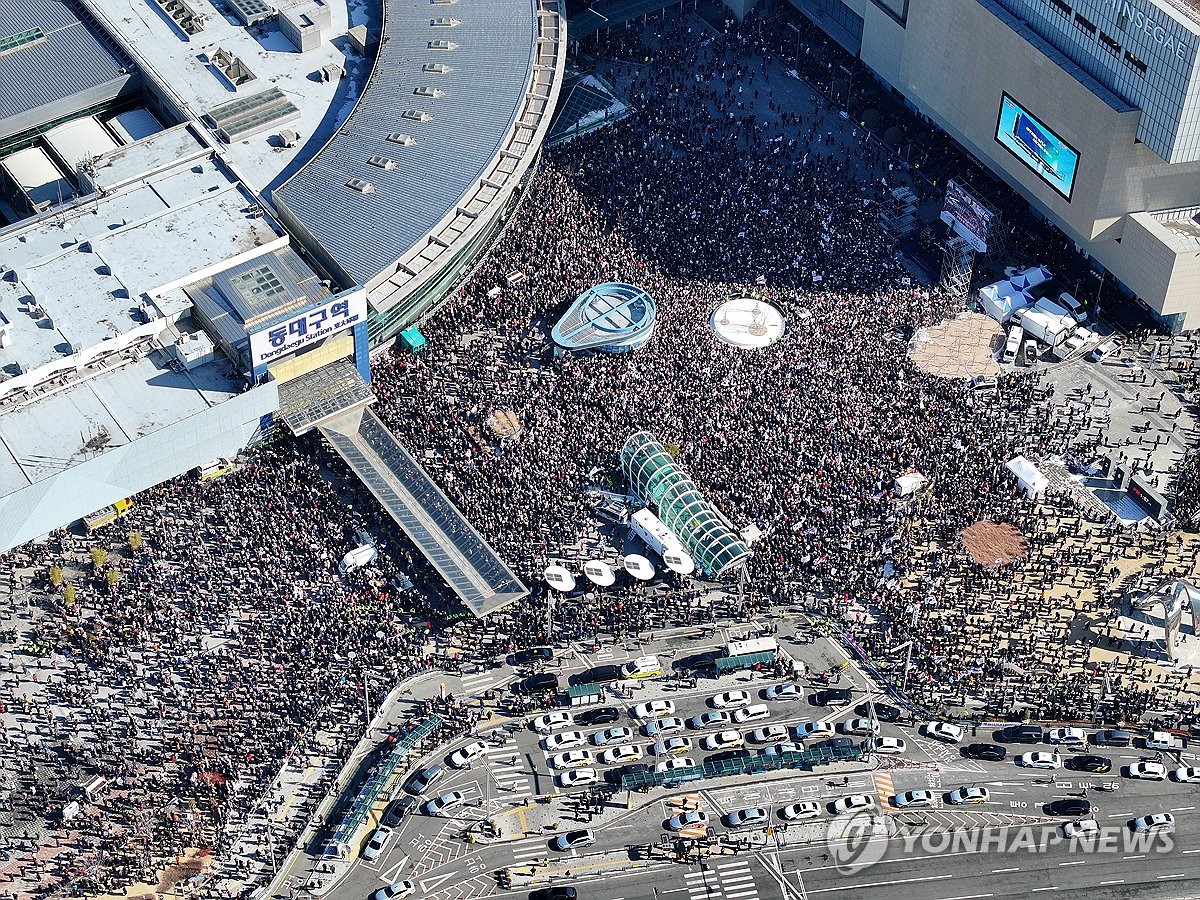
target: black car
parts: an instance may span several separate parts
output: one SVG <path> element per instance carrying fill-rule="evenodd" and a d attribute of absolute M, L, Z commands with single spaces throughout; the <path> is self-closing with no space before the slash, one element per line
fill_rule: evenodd
<path fill-rule="evenodd" d="M 722 751 L 712 754 L 706 757 L 706 761 L 711 762 L 718 762 L 736 759 L 748 758 L 752 755 L 750 750 L 743 748 L 737 748 Z"/>
<path fill-rule="evenodd" d="M 418 795 L 423 793 L 445 772 L 445 768 L 440 764 L 434 764 L 415 772 L 405 785 L 405 789 L 409 794 Z"/>
<path fill-rule="evenodd" d="M 605 780 L 614 785 L 620 785 L 624 776 L 648 773 L 652 771 L 652 766 L 642 763 L 634 763 L 617 767 L 606 770 L 604 774 Z"/>
<path fill-rule="evenodd" d="M 556 885 L 532 891 L 529 895 L 530 900 L 577 900 L 577 892 L 575 887 L 564 885 Z"/>
<path fill-rule="evenodd" d="M 902 711 L 898 708 L 884 703 L 876 703 L 872 704 L 864 703 L 858 706 L 855 711 L 858 716 L 867 717 L 871 715 L 871 710 L 874 709 L 874 717 L 878 720 L 884 722 L 898 722 L 902 715 Z"/>
<path fill-rule="evenodd" d="M 572 685 L 579 685 L 596 684 L 619 680 L 621 676 L 620 669 L 617 665 L 604 665 L 594 667 L 570 676 L 568 681 Z"/>
<path fill-rule="evenodd" d="M 1069 797 L 1055 800 L 1047 804 L 1046 808 L 1049 814 L 1061 816 L 1080 817 L 1090 815 L 1092 808 L 1092 803 L 1087 799 L 1075 797 Z"/>
<path fill-rule="evenodd" d="M 974 743 L 963 748 L 963 755 L 969 758 L 988 761 L 1001 761 L 1005 759 L 1007 755 L 1007 751 L 1005 747 L 994 744 L 982 743 Z"/>
<path fill-rule="evenodd" d="M 813 749 L 823 748 L 831 750 L 848 749 L 856 745 L 856 741 L 849 737 L 833 737 L 821 741 L 813 745 Z"/>
<path fill-rule="evenodd" d="M 417 804 L 417 800 L 413 797 L 401 797 L 391 802 L 386 809 L 383 818 L 383 824 L 389 827 L 394 827 L 400 823 L 404 816 L 410 812 Z"/>
<path fill-rule="evenodd" d="M 600 707 L 598 708 L 590 709 L 574 714 L 574 720 L 577 725 L 584 726 L 594 726 L 615 723 L 621 719 L 621 712 L 615 707 Z"/>
<path fill-rule="evenodd" d="M 998 737 L 999 741 L 1033 744 L 1041 742 L 1044 735 L 1043 730 L 1040 726 L 1032 725 L 1011 725 L 1000 730 Z"/>
<path fill-rule="evenodd" d="M 512 654 L 511 661 L 513 665 L 524 665 L 536 662 L 548 662 L 554 658 L 554 652 L 552 648 L 548 647 L 536 647 L 518 651 Z"/>
<path fill-rule="evenodd" d="M 689 672 L 710 670 L 714 668 L 717 660 L 722 654 L 718 651 L 705 651 L 683 657 L 675 661 L 672 666 L 676 671 Z"/>
<path fill-rule="evenodd" d="M 513 693 L 525 695 L 552 691 L 557 692 L 559 686 L 557 676 L 550 673 L 540 673 L 526 678 L 513 685 Z"/>
<path fill-rule="evenodd" d="M 1072 770 L 1084 772 L 1101 774 L 1110 772 L 1113 766 L 1112 761 L 1108 758 L 1096 755 L 1079 755 L 1066 760 L 1066 767 Z"/>
<path fill-rule="evenodd" d="M 1096 746 L 1117 747 L 1123 748 L 1132 746 L 1133 741 L 1133 737 L 1131 733 L 1127 731 L 1118 729 L 1111 729 L 1098 732 L 1093 735 L 1092 740 Z"/>
<path fill-rule="evenodd" d="M 834 688 L 836 689 L 827 689 L 819 691 L 812 695 L 811 700 L 811 704 L 819 706 L 827 706 L 849 702 L 852 698 L 852 692 L 848 689 Z"/>

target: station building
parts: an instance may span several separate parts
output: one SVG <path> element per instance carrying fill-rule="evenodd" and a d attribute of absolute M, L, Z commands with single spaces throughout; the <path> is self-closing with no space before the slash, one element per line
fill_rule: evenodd
<path fill-rule="evenodd" d="M 975 158 L 1027 200 L 1033 213 L 1050 220 L 1171 332 L 1200 328 L 1200 17 L 1196 0 L 791 0 L 804 13 L 852 53 L 856 53 L 877 77 L 966 148 Z"/>

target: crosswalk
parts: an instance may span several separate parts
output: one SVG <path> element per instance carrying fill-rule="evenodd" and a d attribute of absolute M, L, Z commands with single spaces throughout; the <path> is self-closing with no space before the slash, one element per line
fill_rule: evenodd
<path fill-rule="evenodd" d="M 548 839 L 541 837 L 533 837 L 513 842 L 508 845 L 512 860 L 512 867 L 533 866 L 549 858 Z"/>
<path fill-rule="evenodd" d="M 533 796 L 534 792 L 531 774 L 526 768 L 527 762 L 521 754 L 515 738 L 510 734 L 503 745 L 498 746 L 490 745 L 487 750 L 488 762 L 488 770 L 506 799 L 518 799 Z"/>
<path fill-rule="evenodd" d="M 872 775 L 876 791 L 880 799 L 880 804 L 883 809 L 893 809 L 891 801 L 895 793 L 894 781 L 892 775 L 887 772 L 877 771 Z"/>
<path fill-rule="evenodd" d="M 684 877 L 690 900 L 758 900 L 758 890 L 754 880 L 754 874 L 748 861 L 735 861 L 717 865 L 714 869 L 688 872 Z"/>
<path fill-rule="evenodd" d="M 488 689 L 498 678 L 497 673 L 488 671 L 464 675 L 460 675 L 459 679 L 462 685 L 463 692 L 467 695 L 474 695 L 479 692 Z"/>

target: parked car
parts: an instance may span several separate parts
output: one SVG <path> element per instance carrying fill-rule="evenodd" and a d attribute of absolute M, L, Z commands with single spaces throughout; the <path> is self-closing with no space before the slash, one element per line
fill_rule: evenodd
<path fill-rule="evenodd" d="M 1040 726 L 1032 725 L 1011 725 L 1002 729 L 1000 733 L 1000 740 L 1005 742 L 1026 743 L 1038 743 L 1042 741 L 1044 734 L 1043 730 Z"/>
<path fill-rule="evenodd" d="M 589 709 L 576 713 L 574 718 L 578 725 L 589 727 L 615 723 L 619 721 L 621 716 L 620 710 L 615 707 L 609 706 Z"/>
<path fill-rule="evenodd" d="M 799 687 L 792 683 L 784 683 L 767 687 L 762 694 L 763 698 L 772 701 L 793 701 L 798 700 L 802 697 L 802 693 Z"/>
<path fill-rule="evenodd" d="M 670 773 L 682 770 L 695 768 L 695 760 L 691 757 L 686 756 L 663 760 L 655 764 L 654 769 L 655 773 Z"/>
<path fill-rule="evenodd" d="M 482 741 L 474 741 L 452 752 L 445 761 L 453 768 L 464 768 L 486 753 L 487 745 Z"/>
<path fill-rule="evenodd" d="M 1061 758 L 1058 753 L 1038 751 L 1025 753 L 1015 758 L 1016 765 L 1023 767 L 1047 770 L 1053 770 L 1061 767 Z"/>
<path fill-rule="evenodd" d="M 1076 818 L 1089 815 L 1092 810 L 1092 804 L 1087 798 L 1069 797 L 1055 800 L 1047 804 L 1046 808 L 1051 815 L 1068 816 Z"/>
<path fill-rule="evenodd" d="M 673 716 L 668 716 L 649 720 L 643 727 L 645 734 L 652 737 L 667 733 L 671 733 L 684 730 L 684 723 L 681 718 Z"/>
<path fill-rule="evenodd" d="M 1200 782 L 1200 767 L 1178 767 L 1172 773 L 1172 777 L 1176 782 L 1187 783 L 1195 783 Z"/>
<path fill-rule="evenodd" d="M 1099 774 L 1107 773 L 1112 770 L 1112 761 L 1108 758 L 1096 755 L 1077 755 L 1068 760 L 1066 764 L 1067 768 L 1077 771 Z"/>
<path fill-rule="evenodd" d="M 430 816 L 437 815 L 445 811 L 461 804 L 465 799 L 465 795 L 459 791 L 450 791 L 429 800 L 423 805 L 422 810 L 425 814 Z"/>
<path fill-rule="evenodd" d="M 571 750 L 549 757 L 548 762 L 551 769 L 568 769 L 592 764 L 593 759 L 590 751 L 583 749 Z"/>
<path fill-rule="evenodd" d="M 559 685 L 557 676 L 551 673 L 539 673 L 516 682 L 512 687 L 513 692 L 522 695 L 527 695 L 558 691 Z"/>
<path fill-rule="evenodd" d="M 656 756 L 678 756 L 689 752 L 692 748 L 692 742 L 690 738 L 682 736 L 675 736 L 671 737 L 667 737 L 656 742 L 653 747 L 653 751 Z"/>
<path fill-rule="evenodd" d="M 415 798 L 408 796 L 404 796 L 391 801 L 386 808 L 381 822 L 388 827 L 394 827 L 400 824 L 405 815 L 413 808 L 415 807 L 417 802 Z"/>
<path fill-rule="evenodd" d="M 739 725 L 744 725 L 763 720 L 769 718 L 771 714 L 769 709 L 766 704 L 753 704 L 736 709 L 733 713 L 733 722 Z"/>
<path fill-rule="evenodd" d="M 854 709 L 858 716 L 871 717 L 873 710 L 873 717 L 882 722 L 896 722 L 902 717 L 902 711 L 898 708 L 887 703 L 861 703 Z"/>
<path fill-rule="evenodd" d="M 1063 833 L 1066 838 L 1071 839 L 1077 838 L 1083 840 L 1097 836 L 1100 832 L 1100 828 L 1096 819 L 1084 819 L 1063 824 Z"/>
<path fill-rule="evenodd" d="M 514 666 L 521 665 L 526 665 L 538 662 L 546 662 L 551 661 L 554 657 L 554 652 L 552 648 L 548 647 L 536 647 L 517 651 L 511 655 L 511 662 Z"/>
<path fill-rule="evenodd" d="M 1166 768 L 1162 763 L 1151 761 L 1140 761 L 1132 764 L 1128 767 L 1129 777 L 1137 779 L 1162 781 L 1166 778 Z"/>
<path fill-rule="evenodd" d="M 853 718 L 841 723 L 841 731 L 845 734 L 872 736 L 879 733 L 880 726 L 877 721 L 867 718 Z"/>
<path fill-rule="evenodd" d="M 835 688 L 833 689 L 826 689 L 818 691 L 812 695 L 811 701 L 813 705 L 822 706 L 831 706 L 850 702 L 853 696 L 852 691 L 848 689 Z"/>
<path fill-rule="evenodd" d="M 636 761 L 643 757 L 643 752 L 640 746 L 627 744 L 610 747 L 599 754 L 599 763 L 606 765 Z"/>
<path fill-rule="evenodd" d="M 832 803 L 832 809 L 835 814 L 845 814 L 875 808 L 874 800 L 872 796 L 865 794 L 857 794 L 840 798 Z"/>
<path fill-rule="evenodd" d="M 535 732 L 542 734 L 548 734 L 554 731 L 572 726 L 574 722 L 571 713 L 564 711 L 554 711 L 534 718 L 530 723 Z"/>
<path fill-rule="evenodd" d="M 821 805 L 819 801 L 809 801 L 793 803 L 782 807 L 777 811 L 778 816 L 785 821 L 799 821 L 820 816 L 821 812 Z"/>
<path fill-rule="evenodd" d="M 678 831 L 688 827 L 699 825 L 703 826 L 707 826 L 709 820 L 706 812 L 702 810 L 693 810 L 681 813 L 672 817 L 666 821 L 665 825 L 669 830 Z"/>
<path fill-rule="evenodd" d="M 394 833 L 393 829 L 386 826 L 381 826 L 376 829 L 371 838 L 362 852 L 361 858 L 368 861 L 372 861 L 378 858 L 382 853 L 386 845 Z"/>
<path fill-rule="evenodd" d="M 1001 761 L 1005 759 L 1007 755 L 1007 749 L 1001 745 L 986 743 L 973 743 L 964 748 L 963 753 L 966 757 L 979 760 L 994 761 Z"/>
<path fill-rule="evenodd" d="M 599 771 L 592 767 L 579 767 L 561 772 L 555 777 L 561 788 L 571 788 L 582 787 L 598 783 L 600 779 Z"/>
<path fill-rule="evenodd" d="M 562 731 L 547 736 L 540 742 L 543 749 L 549 752 L 569 749 L 583 745 L 588 742 L 587 736 L 582 731 Z"/>
<path fill-rule="evenodd" d="M 1081 744 L 1086 742 L 1086 733 L 1082 728 L 1074 727 L 1060 727 L 1049 730 L 1046 734 L 1046 741 L 1052 744 L 1070 744 L 1079 743 Z"/>
<path fill-rule="evenodd" d="M 673 701 L 661 698 L 644 702 L 633 707 L 630 712 L 634 719 L 646 720 L 658 716 L 666 716 L 673 715 L 675 711 L 675 705 Z"/>
<path fill-rule="evenodd" d="M 414 773 L 406 783 L 405 790 L 412 795 L 419 795 L 423 793 L 447 771 L 442 764 L 431 764 Z"/>
<path fill-rule="evenodd" d="M 1130 732 L 1119 729 L 1110 729 L 1098 732 L 1094 734 L 1092 739 L 1095 745 L 1109 747 L 1128 747 L 1132 746 L 1133 740 L 1133 736 Z"/>
<path fill-rule="evenodd" d="M 751 694 L 744 690 L 732 690 L 716 694 L 708 699 L 708 704 L 714 709 L 723 709 L 748 705 L 753 701 Z"/>
<path fill-rule="evenodd" d="M 575 887 L 567 885 L 556 885 L 538 889 L 529 893 L 529 900 L 577 900 L 577 891 Z"/>
<path fill-rule="evenodd" d="M 705 750 L 723 750 L 741 747 L 744 743 L 744 738 L 740 731 L 731 729 L 708 735 L 701 739 L 701 744 Z"/>
<path fill-rule="evenodd" d="M 789 741 L 785 741 L 764 748 L 759 754 L 763 756 L 772 756 L 792 752 L 803 752 L 803 747 L 799 744 Z"/>
<path fill-rule="evenodd" d="M 410 880 L 395 882 L 377 890 L 371 896 L 371 900 L 400 900 L 412 894 L 415 889 L 414 883 Z"/>
<path fill-rule="evenodd" d="M 727 725 L 732 721 L 731 713 L 725 710 L 712 710 L 693 716 L 687 720 L 688 727 L 698 730 Z"/>
<path fill-rule="evenodd" d="M 621 726 L 615 726 L 599 731 L 592 735 L 591 742 L 597 746 L 606 746 L 628 742 L 634 740 L 637 736 L 633 729 Z"/>
<path fill-rule="evenodd" d="M 1131 821 L 1130 825 L 1134 831 L 1141 833 L 1173 833 L 1175 829 L 1175 819 L 1170 813 L 1157 813 L 1139 817 Z"/>
<path fill-rule="evenodd" d="M 590 829 L 581 829 L 558 835 L 550 844 L 553 849 L 559 851 L 567 851 L 592 844 L 596 841 L 595 833 Z"/>
<path fill-rule="evenodd" d="M 599 684 L 617 681 L 622 677 L 620 667 L 615 665 L 602 665 L 591 668 L 579 673 L 569 676 L 568 683 L 572 685 L 578 685 Z"/>
<path fill-rule="evenodd" d="M 751 742 L 762 744 L 766 744 L 786 740 L 789 735 L 789 731 L 787 727 L 783 725 L 773 724 L 761 727 L 750 732 L 747 736 Z"/>
<path fill-rule="evenodd" d="M 832 736 L 835 732 L 833 723 L 824 721 L 813 721 L 815 722 L 801 723 L 793 727 L 796 735 L 799 740 L 804 741 L 814 738 Z"/>
<path fill-rule="evenodd" d="M 887 736 L 879 736 L 866 741 L 867 751 L 885 755 L 901 755 L 905 753 L 907 749 L 906 743 L 903 739 Z"/>
<path fill-rule="evenodd" d="M 624 777 L 645 774 L 652 771 L 652 767 L 644 763 L 633 763 L 606 770 L 604 774 L 605 781 L 613 785 L 621 785 Z"/>

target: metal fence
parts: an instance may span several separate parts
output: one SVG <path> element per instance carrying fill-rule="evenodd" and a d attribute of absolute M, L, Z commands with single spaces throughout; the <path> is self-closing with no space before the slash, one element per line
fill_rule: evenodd
<path fill-rule="evenodd" d="M 857 746 L 843 747 L 817 747 L 807 750 L 774 754 L 759 754 L 743 757 L 713 761 L 707 760 L 696 766 L 665 772 L 652 771 L 623 774 L 621 784 L 623 789 L 647 789 L 653 787 L 678 784 L 698 779 L 743 774 L 750 774 L 792 768 L 808 768 L 840 761 L 855 761 L 861 757 L 861 749 Z"/>

